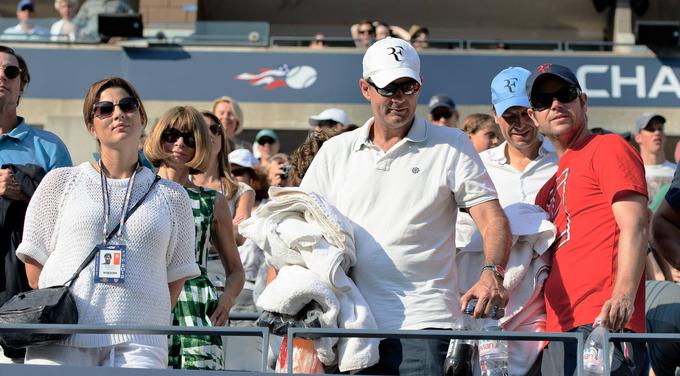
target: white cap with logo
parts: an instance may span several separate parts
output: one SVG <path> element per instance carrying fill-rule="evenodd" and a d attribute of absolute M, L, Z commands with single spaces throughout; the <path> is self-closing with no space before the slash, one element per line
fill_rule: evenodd
<path fill-rule="evenodd" d="M 368 48 L 363 58 L 363 79 L 370 79 L 378 88 L 383 88 L 395 80 L 404 77 L 409 77 L 421 84 L 420 71 L 420 60 L 416 51 L 409 42 L 399 38 L 389 37 L 376 42 Z"/>
<path fill-rule="evenodd" d="M 328 108 L 321 112 L 320 114 L 311 116 L 309 117 L 309 121 L 310 125 L 314 126 L 318 125 L 321 121 L 328 120 L 334 121 L 343 125 L 346 126 L 350 124 L 350 121 L 345 111 L 337 108 Z"/>

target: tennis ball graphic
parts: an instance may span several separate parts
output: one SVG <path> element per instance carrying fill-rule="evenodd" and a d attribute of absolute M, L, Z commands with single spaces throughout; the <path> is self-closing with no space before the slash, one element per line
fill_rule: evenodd
<path fill-rule="evenodd" d="M 301 66 L 297 66 L 293 68 L 287 73 L 285 77 L 285 81 L 288 86 L 293 89 L 302 89 L 307 88 L 313 85 L 317 78 L 317 73 L 315 69 L 310 66 L 303 65 Z"/>

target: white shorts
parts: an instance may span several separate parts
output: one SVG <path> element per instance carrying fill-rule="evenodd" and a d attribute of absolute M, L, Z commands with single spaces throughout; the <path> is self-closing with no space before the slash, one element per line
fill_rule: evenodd
<path fill-rule="evenodd" d="M 27 348 L 25 363 L 41 365 L 60 365 L 127 368 L 167 368 L 168 362 L 168 349 L 131 343 L 124 343 L 111 346 L 90 348 L 59 345 L 37 346 Z"/>

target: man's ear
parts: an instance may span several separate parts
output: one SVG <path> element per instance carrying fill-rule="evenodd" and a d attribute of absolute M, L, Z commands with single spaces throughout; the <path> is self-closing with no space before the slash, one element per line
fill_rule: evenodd
<path fill-rule="evenodd" d="M 536 115 L 537 115 L 535 110 L 531 107 L 527 109 L 527 113 L 532 120 L 534 124 L 535 127 L 538 127 L 539 125 Z"/>
<path fill-rule="evenodd" d="M 588 104 L 588 98 L 586 94 L 584 93 L 583 92 L 580 96 L 580 101 L 584 112 L 587 112 Z"/>
<path fill-rule="evenodd" d="M 641 137 L 640 133 L 636 133 L 634 136 L 634 139 L 637 144 L 641 144 Z"/>
<path fill-rule="evenodd" d="M 366 100 L 370 101 L 370 86 L 366 80 L 362 78 L 362 79 L 359 80 L 359 84 L 360 88 L 362 94 Z"/>

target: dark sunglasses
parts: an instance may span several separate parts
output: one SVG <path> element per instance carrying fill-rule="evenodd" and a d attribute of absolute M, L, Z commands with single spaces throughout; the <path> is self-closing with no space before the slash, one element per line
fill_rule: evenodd
<path fill-rule="evenodd" d="M 112 116 L 113 113 L 116 106 L 120 107 L 120 110 L 126 113 L 130 113 L 136 111 L 139 107 L 139 103 L 136 98 L 132 97 L 124 97 L 116 104 L 110 101 L 99 101 L 93 105 L 93 113 L 95 117 L 102 118 L 106 118 Z"/>
<path fill-rule="evenodd" d="M 213 123 L 209 125 L 209 129 L 213 135 L 217 136 L 221 136 L 223 133 L 223 131 L 221 126 L 222 125 Z"/>
<path fill-rule="evenodd" d="M 316 126 L 321 127 L 334 127 L 339 123 L 333 120 L 320 120 Z"/>
<path fill-rule="evenodd" d="M 9 79 L 13 79 L 19 76 L 19 74 L 23 71 L 17 66 L 12 65 L 8 65 L 1 68 L 3 69 L 5 76 Z"/>
<path fill-rule="evenodd" d="M 388 97 L 394 96 L 399 89 L 405 95 L 409 96 L 414 94 L 419 91 L 421 86 L 418 82 L 414 80 L 410 80 L 404 83 L 400 84 L 390 84 L 382 88 L 377 87 L 370 79 L 365 80 L 375 89 L 381 96 Z"/>
<path fill-rule="evenodd" d="M 453 113 L 450 111 L 443 111 L 439 112 L 435 112 L 431 114 L 432 118 L 434 121 L 438 121 L 443 118 L 445 119 L 449 119 L 452 117 Z"/>
<path fill-rule="evenodd" d="M 361 34 L 373 34 L 374 32 L 375 31 L 368 29 L 370 30 L 359 30 L 358 33 Z"/>
<path fill-rule="evenodd" d="M 552 93 L 538 93 L 532 96 L 530 100 L 531 105 L 533 109 L 538 111 L 542 111 L 551 107 L 554 99 L 558 99 L 557 100 L 562 103 L 567 103 L 571 102 L 577 98 L 581 93 L 579 88 L 572 86 L 564 87 Z"/>
<path fill-rule="evenodd" d="M 276 140 L 273 138 L 267 136 L 263 136 L 256 142 L 261 145 L 272 144 L 276 143 Z"/>
<path fill-rule="evenodd" d="M 187 146 L 191 148 L 195 148 L 196 144 L 195 136 L 193 132 L 182 132 L 175 128 L 169 128 L 164 130 L 161 135 L 161 139 L 163 142 L 174 143 L 181 137 L 183 139 L 183 143 Z"/>
<path fill-rule="evenodd" d="M 250 173 L 248 169 L 246 168 L 233 168 L 231 171 L 232 175 L 236 176 L 234 177 L 239 177 L 247 175 L 250 175 Z"/>

